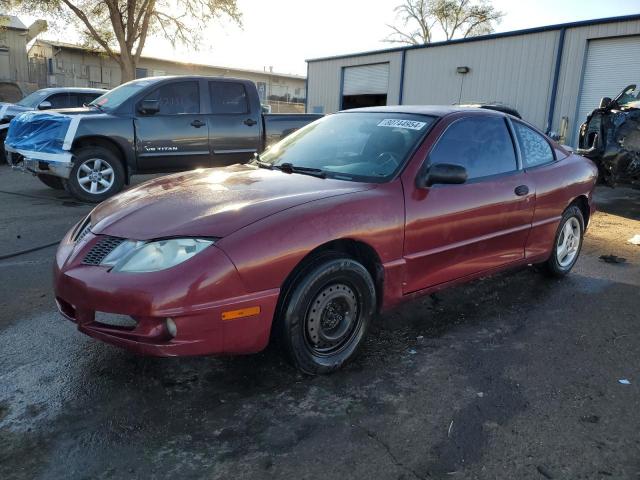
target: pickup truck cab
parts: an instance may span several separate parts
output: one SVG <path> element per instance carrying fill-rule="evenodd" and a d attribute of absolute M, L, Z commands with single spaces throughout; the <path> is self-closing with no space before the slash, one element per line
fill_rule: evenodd
<path fill-rule="evenodd" d="M 86 108 L 64 109 L 53 112 L 30 112 L 13 119 L 5 145 L 9 164 L 38 175 L 52 175 L 61 178 L 61 185 L 76 198 L 90 202 L 100 202 L 121 190 L 132 174 L 170 172 L 247 162 L 267 146 L 280 140 L 290 133 L 320 117 L 308 114 L 264 114 L 255 84 L 248 80 L 199 76 L 175 76 L 138 79 L 121 85 L 91 102 Z"/>

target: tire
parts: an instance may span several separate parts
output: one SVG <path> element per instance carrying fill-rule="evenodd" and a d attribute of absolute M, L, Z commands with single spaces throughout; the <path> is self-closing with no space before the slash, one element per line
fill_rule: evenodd
<path fill-rule="evenodd" d="M 64 190 L 64 181 L 62 178 L 51 175 L 41 174 L 37 175 L 38 179 L 46 186 L 56 190 Z"/>
<path fill-rule="evenodd" d="M 123 188 L 125 181 L 125 173 L 123 165 L 119 158 L 109 149 L 98 146 L 89 146 L 78 149 L 74 154 L 74 164 L 69 177 L 64 183 L 66 189 L 73 197 L 84 202 L 97 203 L 102 201 L 117 193 Z"/>
<path fill-rule="evenodd" d="M 554 277 L 562 277 L 568 274 L 572 269 L 577 261 L 582 247 L 584 232 L 584 218 L 581 209 L 574 205 L 567 208 L 562 217 L 557 231 L 554 240 L 552 252 L 549 258 L 543 265 L 543 271 L 547 274 Z M 569 245 L 564 244 L 569 240 Z"/>
<path fill-rule="evenodd" d="M 330 254 L 315 259 L 294 278 L 284 300 L 277 320 L 276 333 L 279 342 L 286 352 L 293 365 L 304 373 L 311 375 L 326 374 L 339 369 L 355 356 L 365 337 L 376 307 L 376 292 L 372 278 L 364 266 L 352 259 Z"/>

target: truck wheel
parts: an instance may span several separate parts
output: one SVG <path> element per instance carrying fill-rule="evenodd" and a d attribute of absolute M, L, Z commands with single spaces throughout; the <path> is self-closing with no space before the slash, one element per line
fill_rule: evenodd
<path fill-rule="evenodd" d="M 277 326 L 277 334 L 291 361 L 302 372 L 312 375 L 329 373 L 340 368 L 348 361 L 354 357 L 365 336 L 376 306 L 376 293 L 374 284 L 370 275 L 364 266 L 352 259 L 330 256 L 319 259 L 298 275 L 286 297 Z"/>
<path fill-rule="evenodd" d="M 581 210 L 576 206 L 570 206 L 564 213 L 560 222 L 555 238 L 551 255 L 547 261 L 542 265 L 544 272 L 551 276 L 558 277 L 562 277 L 568 274 L 576 263 L 583 243 L 584 227 L 584 220 Z"/>
<path fill-rule="evenodd" d="M 103 201 L 121 190 L 124 184 L 125 174 L 122 163 L 113 152 L 106 148 L 98 146 L 89 146 L 78 149 L 74 154 L 74 164 L 69 177 L 65 182 L 65 187 L 70 194 L 81 201 L 96 203 Z"/>
<path fill-rule="evenodd" d="M 43 174 L 36 175 L 40 181 L 48 187 L 57 190 L 64 190 L 64 183 L 62 178 L 51 175 Z"/>

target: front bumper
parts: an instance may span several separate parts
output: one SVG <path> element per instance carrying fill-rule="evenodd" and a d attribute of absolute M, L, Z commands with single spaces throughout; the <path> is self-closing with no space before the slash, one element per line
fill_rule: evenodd
<path fill-rule="evenodd" d="M 37 152 L 31 152 L 25 155 L 26 152 L 19 152 L 7 146 L 5 152 L 5 157 L 8 164 L 14 169 L 26 173 L 51 175 L 67 179 L 70 177 L 70 173 L 73 166 L 71 161 L 66 161 L 54 160 L 47 158 L 43 155 L 38 155 Z"/>
<path fill-rule="evenodd" d="M 103 341 L 142 355 L 159 356 L 175 356 L 255 353 L 265 348 L 269 340 L 270 332 L 280 289 L 251 293 L 246 293 L 235 267 L 222 251 L 213 246 L 188 261 L 165 271 L 141 274 L 125 274 L 108 272 L 108 268 L 82 264 L 82 259 L 98 238 L 90 233 L 75 245 L 69 241 L 69 234 L 63 240 L 58 250 L 54 267 L 54 287 L 57 305 L 62 315 L 76 324 L 79 331 Z M 133 321 L 131 326 L 108 324 L 101 321 L 102 313 L 129 316 Z M 249 311 L 253 314 L 227 320 L 223 319 L 223 312 Z M 173 336 L 166 319 L 171 319 L 176 328 Z"/>

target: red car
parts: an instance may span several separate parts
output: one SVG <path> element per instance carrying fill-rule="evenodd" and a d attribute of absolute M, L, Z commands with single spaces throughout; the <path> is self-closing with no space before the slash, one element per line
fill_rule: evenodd
<path fill-rule="evenodd" d="M 355 355 L 376 312 L 445 287 L 516 266 L 539 264 L 556 277 L 569 273 L 578 258 L 585 229 L 594 210 L 593 191 L 598 171 L 592 162 L 562 148 L 530 125 L 503 113 L 472 108 L 403 106 L 360 109 L 331 115 L 304 127 L 247 164 L 181 173 L 152 180 L 102 203 L 66 235 L 58 248 L 55 265 L 55 293 L 60 311 L 88 335 L 141 354 L 163 356 L 254 353 L 264 349 L 272 338 L 280 342 L 297 368 L 312 375 L 336 370 Z"/>

